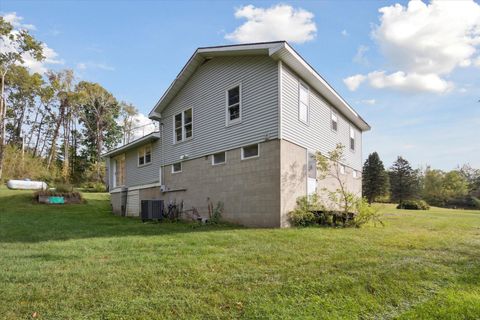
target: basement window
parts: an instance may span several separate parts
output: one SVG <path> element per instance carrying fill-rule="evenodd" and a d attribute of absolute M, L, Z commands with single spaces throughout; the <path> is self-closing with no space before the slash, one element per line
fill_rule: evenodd
<path fill-rule="evenodd" d="M 353 152 L 355 149 L 355 134 L 354 130 L 350 125 L 350 148 Z"/>
<path fill-rule="evenodd" d="M 146 165 L 151 163 L 151 146 L 149 145 L 139 148 L 138 151 L 138 166 L 141 166 Z"/>
<path fill-rule="evenodd" d="M 193 116 L 192 107 L 179 113 L 174 116 L 174 142 L 176 143 L 184 141 L 192 138 L 193 132 L 192 121 L 193 123 Z"/>
<path fill-rule="evenodd" d="M 226 152 L 221 152 L 212 155 L 212 165 L 216 165 L 225 164 L 226 162 Z"/>
<path fill-rule="evenodd" d="M 259 145 L 257 144 L 252 145 L 243 147 L 242 146 L 241 153 L 241 158 L 242 160 L 259 157 Z"/>
<path fill-rule="evenodd" d="M 334 131 L 338 131 L 338 117 L 333 111 L 331 114 L 331 129 Z"/>
<path fill-rule="evenodd" d="M 182 172 L 182 164 L 183 163 L 180 162 L 172 164 L 172 173 L 178 173 Z"/>
<path fill-rule="evenodd" d="M 231 88 L 227 90 L 226 96 L 227 100 L 226 113 L 226 126 L 241 122 L 242 111 L 241 90 L 241 85 L 236 86 Z"/>

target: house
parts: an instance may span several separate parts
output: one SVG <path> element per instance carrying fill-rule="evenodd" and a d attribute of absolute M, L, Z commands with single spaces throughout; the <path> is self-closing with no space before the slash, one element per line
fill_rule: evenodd
<path fill-rule="evenodd" d="M 288 212 L 293 210 L 297 197 L 317 192 L 324 187 L 336 188 L 334 181 L 318 180 L 313 154 L 317 151 L 325 153 L 335 148 L 337 142 L 347 146 L 341 170 L 351 191 L 361 194 L 362 132 L 369 130 L 369 126 L 343 98 L 285 41 L 198 48 L 154 107 L 148 116 L 160 123 L 160 130 L 106 154 L 112 207 L 115 213 L 137 216 L 140 210 L 139 201 L 145 199 L 162 199 L 167 203 L 184 201 L 184 209 L 196 208 L 200 213 L 206 212 L 207 198 L 224 203 L 223 219 L 248 226 L 265 227 L 285 227 L 289 225 Z"/>

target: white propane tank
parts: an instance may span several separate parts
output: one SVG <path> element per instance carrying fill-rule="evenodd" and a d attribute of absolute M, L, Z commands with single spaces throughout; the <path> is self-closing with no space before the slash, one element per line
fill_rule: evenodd
<path fill-rule="evenodd" d="M 46 190 L 48 187 L 46 183 L 41 181 L 18 180 L 10 180 L 7 182 L 7 186 L 9 189 L 28 190 Z"/>

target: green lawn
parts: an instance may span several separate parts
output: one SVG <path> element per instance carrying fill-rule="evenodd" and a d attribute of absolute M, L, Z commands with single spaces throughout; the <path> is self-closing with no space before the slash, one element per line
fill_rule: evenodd
<path fill-rule="evenodd" d="M 187 224 L 143 224 L 138 220 L 112 216 L 109 210 L 108 196 L 104 194 L 86 194 L 88 204 L 55 207 L 33 204 L 30 193 L 0 189 L 0 317 L 6 319 L 29 319 L 35 311 L 40 319 L 171 319 L 260 318 L 283 319 L 298 318 L 325 319 L 480 319 L 480 212 L 451 210 L 433 208 L 428 212 L 398 211 L 391 206 L 385 207 L 385 227 L 368 226 L 361 229 L 249 229 L 233 227 L 196 226 Z"/>

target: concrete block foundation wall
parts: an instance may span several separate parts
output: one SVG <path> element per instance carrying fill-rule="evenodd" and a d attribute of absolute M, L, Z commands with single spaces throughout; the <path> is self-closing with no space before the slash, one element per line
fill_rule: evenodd
<path fill-rule="evenodd" d="M 256 158 L 241 160 L 241 148 L 226 151 L 226 164 L 212 165 L 212 156 L 186 160 L 182 162 L 182 172 L 172 173 L 171 165 L 165 166 L 163 171 L 164 183 L 167 188 L 167 192 L 161 192 L 159 186 L 139 189 L 139 200 L 156 199 L 164 200 L 166 205 L 171 201 L 179 202 L 184 201 L 184 211 L 194 207 L 204 216 L 208 215 L 207 202 L 209 197 L 215 206 L 218 201 L 224 202 L 224 209 L 223 220 L 251 227 L 289 227 L 288 213 L 295 208 L 297 198 L 307 194 L 307 149 L 285 140 L 272 140 L 259 144 L 260 156 Z M 345 177 L 349 188 L 354 192 L 361 193 L 361 178 L 353 178 L 352 169 L 347 168 Z M 317 180 L 317 192 L 321 194 L 322 188 L 326 187 L 332 190 L 338 188 L 334 180 Z M 119 215 L 121 211 L 121 193 L 112 193 L 111 198 L 113 211 Z"/>

